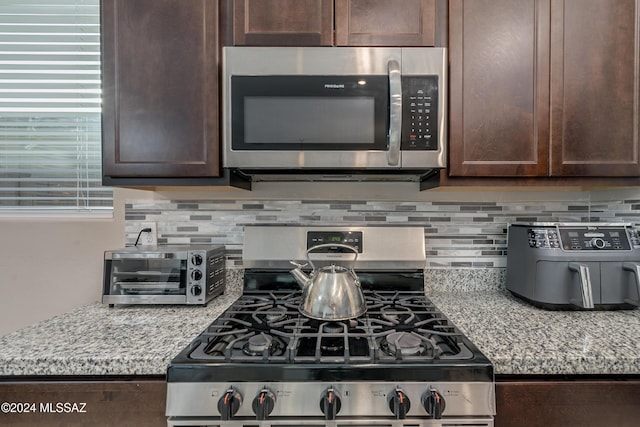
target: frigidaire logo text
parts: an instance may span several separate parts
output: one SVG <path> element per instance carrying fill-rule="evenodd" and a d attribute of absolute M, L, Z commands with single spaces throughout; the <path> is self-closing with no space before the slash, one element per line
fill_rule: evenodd
<path fill-rule="evenodd" d="M 344 89 L 345 87 L 345 85 L 343 84 L 326 84 L 325 83 L 324 88 L 331 89 Z"/>

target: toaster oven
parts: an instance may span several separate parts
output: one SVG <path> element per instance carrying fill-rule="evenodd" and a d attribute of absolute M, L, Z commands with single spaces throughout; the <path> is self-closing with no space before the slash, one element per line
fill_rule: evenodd
<path fill-rule="evenodd" d="M 205 305 L 214 297 L 225 291 L 225 253 L 224 246 L 199 245 L 174 245 L 172 246 L 138 246 L 106 251 L 104 255 L 104 274 L 102 302 L 112 307 L 117 304 L 172 304 Z"/>

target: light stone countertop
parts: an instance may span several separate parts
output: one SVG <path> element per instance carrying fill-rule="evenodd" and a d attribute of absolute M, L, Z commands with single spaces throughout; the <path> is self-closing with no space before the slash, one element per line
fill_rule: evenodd
<path fill-rule="evenodd" d="M 536 308 L 515 298 L 495 284 L 503 279 L 494 272 L 471 272 L 462 270 L 458 273 L 443 271 L 427 273 L 426 294 L 470 339 L 494 364 L 496 374 L 629 375 L 640 374 L 640 310 L 608 311 L 604 312 L 548 311 Z M 232 270 L 225 294 L 211 301 L 207 306 L 138 306 L 110 308 L 98 303 L 89 305 L 0 337 L 0 376 L 21 376 L 164 375 L 169 361 L 241 295 L 240 272 Z"/>
<path fill-rule="evenodd" d="M 526 375 L 636 375 L 640 374 L 640 310 L 598 311 L 550 311 L 537 308 L 514 297 L 506 291 L 497 290 L 485 292 L 448 293 L 440 292 L 429 295 L 432 302 L 493 362 L 495 374 Z"/>
<path fill-rule="evenodd" d="M 113 308 L 97 303 L 83 307 L 0 337 L 0 376 L 27 376 L 142 375 L 165 375 L 168 363 L 217 317 L 241 295 L 241 271 L 227 270 L 227 283 L 225 293 L 213 299 L 207 306 L 151 305 L 118 306 Z"/>

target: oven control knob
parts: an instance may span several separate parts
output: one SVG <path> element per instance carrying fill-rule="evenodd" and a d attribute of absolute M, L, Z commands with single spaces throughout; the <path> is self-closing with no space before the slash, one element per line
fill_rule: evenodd
<path fill-rule="evenodd" d="M 242 396 L 237 390 L 232 387 L 228 388 L 225 393 L 219 400 L 217 406 L 221 416 L 221 420 L 228 420 L 232 419 L 239 409 L 242 403 Z"/>
<path fill-rule="evenodd" d="M 199 285 L 193 285 L 195 286 L 191 287 L 191 293 L 193 296 L 197 296 L 201 295 L 202 291 L 202 287 Z"/>
<path fill-rule="evenodd" d="M 429 414 L 430 418 L 437 419 L 441 419 L 443 413 L 445 409 L 445 400 L 437 389 L 431 387 L 422 397 L 422 403 L 427 413 Z"/>
<path fill-rule="evenodd" d="M 197 266 L 202 264 L 203 260 L 203 259 L 202 255 L 198 254 L 193 254 L 191 258 L 191 261 L 193 265 Z"/>
<path fill-rule="evenodd" d="M 252 408 L 256 416 L 257 420 L 266 420 L 273 410 L 275 405 L 276 398 L 274 393 L 267 388 L 263 388 L 254 399 L 252 403 Z"/>
<path fill-rule="evenodd" d="M 405 419 L 407 414 L 410 409 L 410 400 L 405 393 L 401 388 L 397 387 L 390 395 L 389 403 L 389 407 L 391 411 L 396 417 L 396 419 Z"/>
<path fill-rule="evenodd" d="M 338 394 L 334 388 L 332 386 L 323 393 L 320 403 L 320 408 L 322 412 L 325 416 L 325 420 L 334 420 L 339 412 L 341 408 L 341 400 Z"/>
<path fill-rule="evenodd" d="M 192 279 L 197 281 L 202 279 L 202 271 L 198 269 L 194 269 L 191 273 L 191 275 Z"/>

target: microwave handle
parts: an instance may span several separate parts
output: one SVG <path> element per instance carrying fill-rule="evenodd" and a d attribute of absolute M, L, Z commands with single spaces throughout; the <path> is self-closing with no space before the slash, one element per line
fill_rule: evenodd
<path fill-rule="evenodd" d="M 387 138 L 388 145 L 387 160 L 389 166 L 399 166 L 402 120 L 402 93 L 401 76 L 399 63 L 395 60 L 388 61 L 388 70 L 390 102 L 389 132 Z"/>

